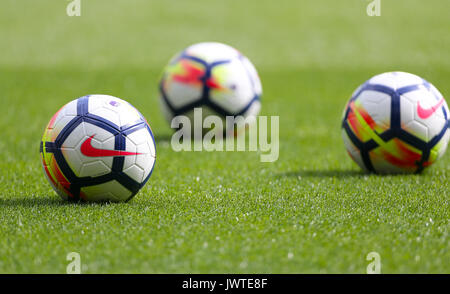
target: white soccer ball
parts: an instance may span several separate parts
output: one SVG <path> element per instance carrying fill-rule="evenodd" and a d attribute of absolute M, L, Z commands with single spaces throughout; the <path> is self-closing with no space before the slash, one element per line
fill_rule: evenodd
<path fill-rule="evenodd" d="M 210 115 L 217 115 L 223 119 L 227 116 L 242 116 L 250 121 L 258 115 L 261 106 L 260 101 L 262 93 L 262 86 L 256 70 L 252 63 L 237 50 L 225 44 L 210 42 L 194 44 L 187 48 L 173 58 L 165 68 L 160 83 L 160 99 L 164 115 L 170 123 L 175 116 L 184 115 L 193 120 L 193 108 L 201 108 L 203 117 Z"/>
<path fill-rule="evenodd" d="M 388 72 L 373 77 L 358 88 L 353 94 L 344 111 L 342 134 L 347 151 L 353 160 L 364 170 L 381 173 L 415 173 L 420 172 L 440 158 L 446 151 L 450 136 L 449 124 L 449 109 L 441 93 L 431 84 L 418 76 L 403 72 Z"/>
<path fill-rule="evenodd" d="M 152 132 L 145 118 L 129 103 L 116 97 L 105 95 L 88 95 L 69 102 L 52 117 L 45 130 L 41 144 L 41 157 L 45 175 L 54 189 L 63 199 L 72 200 L 99 201 L 126 201 L 132 198 L 144 185 L 150 177 L 155 163 L 156 155 L 155 143 Z"/>

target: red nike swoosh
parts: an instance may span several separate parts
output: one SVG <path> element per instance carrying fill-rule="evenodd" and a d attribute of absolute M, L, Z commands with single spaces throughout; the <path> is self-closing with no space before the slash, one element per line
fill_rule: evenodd
<path fill-rule="evenodd" d="M 443 103 L 444 101 L 443 97 L 438 103 L 430 108 L 425 109 L 420 106 L 420 102 L 418 102 L 417 107 L 417 111 L 418 115 L 421 119 L 425 119 L 429 118 Z"/>
<path fill-rule="evenodd" d="M 137 153 L 118 150 L 112 150 L 100 149 L 93 147 L 91 143 L 92 139 L 95 135 L 92 135 L 81 144 L 80 150 L 82 154 L 88 157 L 102 157 L 117 156 L 138 155 L 143 153 Z"/>

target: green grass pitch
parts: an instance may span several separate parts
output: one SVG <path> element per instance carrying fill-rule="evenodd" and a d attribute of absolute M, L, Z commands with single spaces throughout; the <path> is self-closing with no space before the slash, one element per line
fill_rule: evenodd
<path fill-rule="evenodd" d="M 66 10 L 67 1 L 27 1 L 3 0 L 0 5 L 0 99 L 3 112 L 0 116 L 0 273 L 66 273 L 68 252 L 80 252 L 83 273 L 366 273 L 368 252 L 376 251 L 381 255 L 382 273 L 450 273 L 449 200 L 450 154 L 446 155 L 422 175 L 402 176 L 364 175 L 346 154 L 340 133 L 340 118 L 346 101 L 357 86 L 375 74 L 395 70 L 415 73 L 430 81 L 448 98 L 450 94 L 450 1 L 381 1 L 381 17 L 367 17 L 365 0 L 313 1 L 230 0 L 226 1 L 131 1 L 81 0 L 81 17 L 67 17 Z M 274 163 L 261 163 L 256 152 L 173 152 L 170 146 L 171 131 L 159 110 L 157 84 L 160 72 L 171 56 L 186 46 L 201 41 L 220 41 L 236 47 L 252 60 L 259 72 L 264 88 L 262 115 L 278 115 L 280 119 L 280 158 Z M 156 137 L 157 160 L 154 172 L 146 186 L 131 202 L 123 204 L 67 204 L 54 193 L 41 170 L 39 144 L 46 123 L 63 104 L 82 95 L 98 93 L 109 94 L 128 100 L 146 116 Z"/>

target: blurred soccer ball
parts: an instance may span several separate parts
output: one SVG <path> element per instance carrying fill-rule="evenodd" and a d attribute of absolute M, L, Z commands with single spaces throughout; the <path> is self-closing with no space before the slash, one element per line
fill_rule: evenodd
<path fill-rule="evenodd" d="M 203 118 L 209 115 L 217 115 L 223 119 L 227 116 L 242 116 L 250 121 L 257 116 L 260 110 L 260 99 L 262 92 L 261 83 L 256 70 L 251 62 L 237 50 L 227 45 L 219 43 L 208 42 L 193 45 L 187 48 L 173 58 L 165 68 L 160 83 L 160 99 L 164 115 L 170 123 L 174 117 L 181 115 L 189 117 L 193 126 L 193 108 L 202 108 Z"/>
<path fill-rule="evenodd" d="M 45 130 L 41 144 L 41 157 L 45 175 L 57 193 L 64 199 L 72 200 L 101 201 L 126 201 L 130 199 L 142 188 L 149 178 L 153 169 L 155 161 L 155 144 L 151 130 L 144 117 L 131 105 L 127 102 L 118 98 L 106 95 L 89 95 L 74 100 L 64 106 L 52 117 Z"/>
<path fill-rule="evenodd" d="M 420 172 L 425 168 L 433 163 L 443 155 L 448 145 L 450 135 L 449 124 L 449 109 L 441 93 L 432 85 L 423 79 L 415 75 L 402 72 L 388 72 L 376 76 L 368 80 L 355 91 L 347 105 L 344 112 L 342 134 L 346 148 L 350 156 L 359 166 L 365 170 L 381 173 L 409 173 Z"/>

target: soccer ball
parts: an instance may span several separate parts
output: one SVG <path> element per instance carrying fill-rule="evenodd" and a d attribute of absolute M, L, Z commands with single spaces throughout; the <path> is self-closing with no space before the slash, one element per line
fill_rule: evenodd
<path fill-rule="evenodd" d="M 142 188 L 151 175 L 155 163 L 156 153 L 155 144 L 152 132 L 144 117 L 129 103 L 118 98 L 106 95 L 88 95 L 72 101 L 65 105 L 52 117 L 45 130 L 40 147 L 43 169 L 48 180 L 54 189 L 62 198 L 67 200 L 104 201 L 116 202 L 129 200 Z"/>
<path fill-rule="evenodd" d="M 225 116 L 242 116 L 249 122 L 253 122 L 260 110 L 260 98 L 262 94 L 262 86 L 256 70 L 252 63 L 237 50 L 225 44 L 210 42 L 195 44 L 187 48 L 173 58 L 165 68 L 160 83 L 160 99 L 163 113 L 170 124 L 172 119 L 180 115 L 188 116 L 193 126 L 193 108 L 201 108 L 203 117 L 210 115 L 218 115 L 224 122 Z"/>
<path fill-rule="evenodd" d="M 450 137 L 449 109 L 441 93 L 431 84 L 418 76 L 403 72 L 388 72 L 373 77 L 358 88 L 353 94 L 344 111 L 342 126 L 342 136 L 349 155 L 362 169 L 379 173 L 418 173 L 436 161 L 445 153 Z"/>

